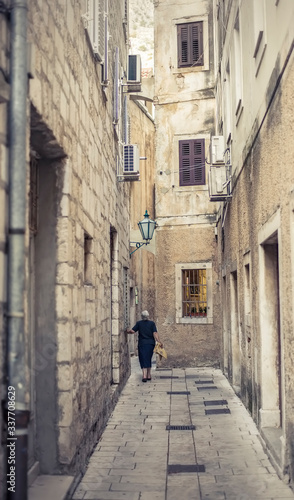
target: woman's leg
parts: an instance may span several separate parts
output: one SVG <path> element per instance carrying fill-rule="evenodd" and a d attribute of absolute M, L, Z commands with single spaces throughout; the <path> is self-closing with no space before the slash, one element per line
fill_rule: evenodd
<path fill-rule="evenodd" d="M 147 380 L 151 380 L 151 367 L 149 368 L 147 368 Z"/>

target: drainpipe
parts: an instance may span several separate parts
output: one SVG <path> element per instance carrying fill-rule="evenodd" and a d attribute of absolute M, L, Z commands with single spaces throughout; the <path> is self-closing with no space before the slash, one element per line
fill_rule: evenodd
<path fill-rule="evenodd" d="M 20 500 L 27 500 L 28 436 L 28 426 L 29 414 L 27 402 L 27 369 L 25 352 L 24 319 L 25 263 L 26 194 L 26 169 L 27 91 L 27 0 L 11 0 L 10 9 L 10 96 L 8 122 L 9 160 L 9 217 L 8 242 L 7 308 L 7 368 L 8 382 L 6 398 L 6 418 L 8 422 L 7 441 L 6 451 L 7 455 L 6 487 L 7 499 Z"/>

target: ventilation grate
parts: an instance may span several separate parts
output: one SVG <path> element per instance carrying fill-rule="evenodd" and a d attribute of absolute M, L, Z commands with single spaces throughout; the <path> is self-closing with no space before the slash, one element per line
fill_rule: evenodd
<path fill-rule="evenodd" d="M 176 376 L 170 376 L 166 375 L 168 376 L 161 376 L 158 378 L 163 379 L 177 379 L 180 377 Z"/>
<path fill-rule="evenodd" d="M 167 394 L 174 395 L 190 395 L 190 391 L 168 391 Z"/>
<path fill-rule="evenodd" d="M 181 431 L 190 430 L 194 430 L 197 428 L 193 425 L 167 425 L 166 428 L 166 430 L 183 430 Z"/>
<path fill-rule="evenodd" d="M 168 465 L 168 474 L 188 473 L 201 472 L 205 472 L 205 466 L 203 465 L 195 464 L 189 465 L 175 464 L 171 464 L 173 465 Z"/>
<path fill-rule="evenodd" d="M 227 408 L 222 408 L 224 409 L 217 408 L 219 409 L 209 409 L 205 410 L 205 414 L 208 415 L 225 414 L 229 414 L 231 413 L 229 409 Z"/>
<path fill-rule="evenodd" d="M 196 384 L 212 384 L 215 382 L 212 380 L 204 380 L 206 381 L 202 380 L 195 381 Z"/>
<path fill-rule="evenodd" d="M 217 386 L 204 386 L 202 387 L 197 387 L 198 391 L 204 390 L 208 390 L 217 389 Z"/>
<path fill-rule="evenodd" d="M 209 401 L 204 401 L 204 405 L 207 406 L 212 406 L 223 405 L 227 405 L 228 403 L 228 401 L 226 400 L 213 400 Z"/>

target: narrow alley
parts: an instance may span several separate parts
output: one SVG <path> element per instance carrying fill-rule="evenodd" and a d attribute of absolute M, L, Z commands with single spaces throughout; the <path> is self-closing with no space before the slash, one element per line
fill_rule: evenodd
<path fill-rule="evenodd" d="M 263 449 L 258 430 L 249 414 L 219 369 L 209 368 L 198 368 L 153 370 L 152 381 L 143 385 L 137 358 L 132 358 L 132 374 L 89 461 L 86 473 L 72 496 L 72 500 L 205 500 L 273 500 L 294 499 L 294 493 L 277 475 Z"/>

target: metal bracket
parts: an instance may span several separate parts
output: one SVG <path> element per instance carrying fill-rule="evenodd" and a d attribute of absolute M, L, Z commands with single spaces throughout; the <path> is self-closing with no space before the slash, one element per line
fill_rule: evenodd
<path fill-rule="evenodd" d="M 130 244 L 134 244 L 136 245 L 136 249 L 131 252 L 130 253 L 130 258 L 133 253 L 144 245 L 148 245 L 150 242 L 148 241 L 146 242 L 130 242 Z"/>

